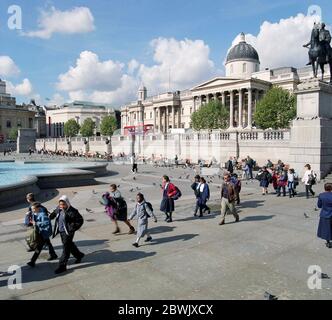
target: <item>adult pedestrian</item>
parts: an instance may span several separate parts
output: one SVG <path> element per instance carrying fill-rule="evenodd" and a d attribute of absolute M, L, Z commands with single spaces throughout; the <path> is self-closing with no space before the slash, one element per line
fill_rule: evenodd
<path fill-rule="evenodd" d="M 133 153 L 130 159 L 132 167 L 132 171 L 133 173 L 137 173 L 138 171 L 138 167 L 135 153 Z"/>
<path fill-rule="evenodd" d="M 224 175 L 224 181 L 221 188 L 221 213 L 222 219 L 219 225 L 224 225 L 227 212 L 229 210 L 232 215 L 233 213 L 234 219 L 235 217 L 235 222 L 239 222 L 239 216 L 236 211 L 235 205 L 236 199 L 237 201 L 237 196 L 234 184 L 231 181 L 231 177 L 229 174 L 225 174 L 227 175 Z"/>
<path fill-rule="evenodd" d="M 248 166 L 249 176 L 250 179 L 253 180 L 253 172 L 255 164 L 254 160 L 249 156 L 247 156 L 247 161 L 246 161 Z"/>
<path fill-rule="evenodd" d="M 226 166 L 226 170 L 231 174 L 233 174 L 234 170 L 233 162 L 233 158 L 231 156 L 230 159 L 227 161 Z"/>
<path fill-rule="evenodd" d="M 200 178 L 199 193 L 198 200 L 199 210 L 200 214 L 199 217 L 203 217 L 203 211 L 204 213 L 207 211 L 209 215 L 210 213 L 210 209 L 207 205 L 207 202 L 210 198 L 210 190 L 208 185 L 203 177 Z"/>
<path fill-rule="evenodd" d="M 198 175 L 196 175 L 194 179 L 194 181 L 192 185 L 191 184 L 191 188 L 194 192 L 195 197 L 196 201 L 195 205 L 194 216 L 198 216 L 197 215 L 199 208 L 199 201 L 200 189 L 199 191 L 200 183 L 200 176 Z"/>
<path fill-rule="evenodd" d="M 290 198 L 295 197 L 295 170 L 291 168 L 288 172 L 288 188 L 289 196 Z"/>
<path fill-rule="evenodd" d="M 283 193 L 283 197 L 287 196 L 286 195 L 286 188 L 288 184 L 288 176 L 287 169 L 284 169 L 280 174 L 279 176 L 278 183 L 277 197 L 280 197 L 281 195 L 281 190 Z"/>
<path fill-rule="evenodd" d="M 263 167 L 262 169 L 262 173 L 259 176 L 260 182 L 260 186 L 262 189 L 262 195 L 264 195 L 268 194 L 268 189 L 269 185 L 272 181 L 272 177 L 270 173 L 267 169 L 267 167 Z"/>
<path fill-rule="evenodd" d="M 319 195 L 318 200 L 318 206 L 321 210 L 320 215 L 319 227 L 318 228 L 317 236 L 322 239 L 326 241 L 326 245 L 328 248 L 332 248 L 332 242 L 331 244 L 332 238 L 332 183 L 328 183 L 324 185 L 325 192 Z"/>
<path fill-rule="evenodd" d="M 304 175 L 302 179 L 302 182 L 305 184 L 306 198 L 309 199 L 309 191 L 314 198 L 315 194 L 315 193 L 312 188 L 313 185 L 316 184 L 316 176 L 312 169 L 311 168 L 310 164 L 306 164 L 305 167 L 305 171 Z"/>

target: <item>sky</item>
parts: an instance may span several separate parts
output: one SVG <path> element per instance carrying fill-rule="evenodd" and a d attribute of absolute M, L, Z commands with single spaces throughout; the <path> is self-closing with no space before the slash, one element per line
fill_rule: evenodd
<path fill-rule="evenodd" d="M 332 4 L 330 0 L 322 0 L 314 2 L 305 0 L 278 0 L 274 1 L 258 0 L 240 0 L 234 1 L 214 0 L 97 0 L 93 1 L 65 0 L 49 1 L 41 0 L 17 1 L 1 0 L 0 7 L 0 78 L 7 81 L 7 91 L 16 97 L 19 102 L 28 102 L 34 98 L 39 104 L 56 105 L 75 100 L 84 100 L 101 103 L 107 103 L 117 107 L 135 100 L 139 86 L 143 83 L 148 88 L 148 95 L 153 95 L 171 90 L 180 90 L 189 89 L 216 76 L 224 76 L 224 63 L 229 49 L 239 41 L 239 34 L 244 31 L 248 42 L 254 46 L 259 54 L 262 68 L 268 68 L 288 66 L 300 67 L 306 64 L 308 58 L 306 49 L 301 46 L 309 41 L 313 22 L 321 19 L 329 26 L 332 22 Z M 19 8 L 10 8 L 16 4 Z"/>

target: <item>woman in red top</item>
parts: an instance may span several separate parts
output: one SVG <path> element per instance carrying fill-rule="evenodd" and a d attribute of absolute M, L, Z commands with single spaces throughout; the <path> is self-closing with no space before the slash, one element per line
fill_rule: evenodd
<path fill-rule="evenodd" d="M 175 186 L 170 181 L 169 177 L 167 176 L 163 176 L 162 181 L 162 185 L 163 197 L 161 203 L 160 210 L 165 213 L 166 217 L 165 221 L 169 223 L 173 222 L 172 221 L 172 213 L 174 212 L 175 208 L 174 204 L 174 200 L 173 198 L 177 192 L 177 190 Z"/>

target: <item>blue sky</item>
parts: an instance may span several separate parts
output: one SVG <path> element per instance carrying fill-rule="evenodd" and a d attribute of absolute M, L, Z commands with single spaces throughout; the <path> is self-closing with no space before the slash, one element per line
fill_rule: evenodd
<path fill-rule="evenodd" d="M 274 1 L 252 0 L 225 1 L 209 0 L 170 0 L 166 1 L 144 0 L 119 0 L 73 1 L 65 0 L 50 1 L 34 0 L 24 1 L 20 0 L 14 1 L 2 0 L 0 4 L 0 33 L 1 39 L 0 56 L 9 56 L 20 70 L 20 74 L 12 76 L 2 76 L 16 85 L 26 78 L 30 81 L 33 87 L 33 94 L 38 94 L 42 101 L 47 97 L 51 98 L 55 93 L 59 93 L 66 100 L 70 99 L 67 91 L 57 89 L 58 76 L 67 72 L 71 66 L 75 67 L 76 61 L 82 52 L 87 51 L 95 53 L 101 62 L 111 60 L 125 65 L 133 59 L 148 68 L 157 63 L 153 58 L 155 47 L 151 47 L 150 42 L 158 38 L 182 40 L 186 39 L 195 40 L 202 40 L 209 49 L 209 60 L 213 62 L 216 73 L 223 69 L 222 63 L 233 40 L 242 31 L 255 36 L 259 33 L 261 25 L 265 20 L 275 24 L 281 19 L 286 19 L 300 13 L 307 14 L 308 7 L 313 4 L 319 5 L 323 11 L 323 18 L 328 24 L 332 23 L 332 6 L 330 0 L 323 0 L 314 2 L 303 0 Z M 48 11 L 53 7 L 60 11 L 71 10 L 76 7 L 88 7 L 92 14 L 94 19 L 94 30 L 86 33 L 68 34 L 55 33 L 48 39 L 23 36 L 20 32 L 9 30 L 7 26 L 8 15 L 7 8 L 14 3 L 21 6 L 23 17 L 23 33 L 38 29 L 38 20 L 41 15 L 41 10 Z M 28 100 L 28 96 L 21 95 L 18 100 Z M 112 103 L 121 103 L 115 99 Z M 128 99 L 132 98 L 129 93 Z"/>

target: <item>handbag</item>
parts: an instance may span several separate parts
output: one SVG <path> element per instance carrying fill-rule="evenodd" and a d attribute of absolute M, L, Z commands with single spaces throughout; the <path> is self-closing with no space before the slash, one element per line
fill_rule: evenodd
<path fill-rule="evenodd" d="M 309 175 L 308 184 L 312 186 L 316 184 L 317 182 L 316 176 L 313 172 Z"/>

